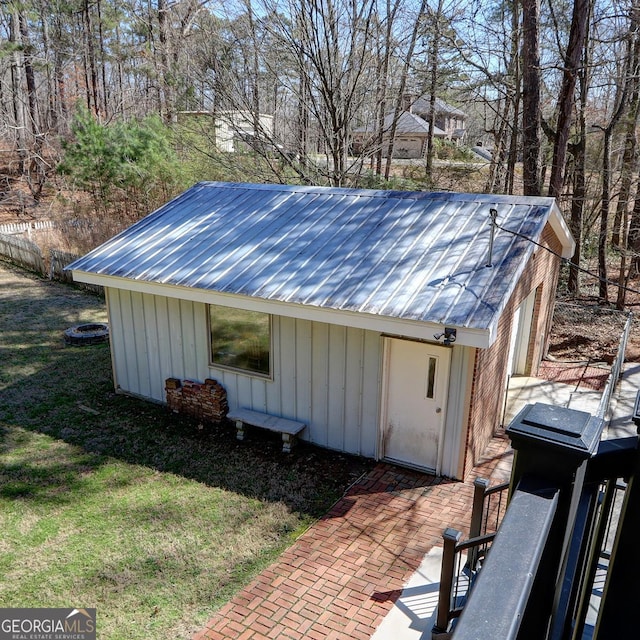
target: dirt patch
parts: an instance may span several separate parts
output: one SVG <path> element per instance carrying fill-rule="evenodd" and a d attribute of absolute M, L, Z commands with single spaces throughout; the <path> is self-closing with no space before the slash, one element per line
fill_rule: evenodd
<path fill-rule="evenodd" d="M 598 305 L 588 301 L 583 302 L 577 301 L 568 302 L 558 301 L 555 307 L 553 322 L 550 338 L 549 355 L 557 361 L 600 363 L 612 364 L 616 356 L 628 314 L 611 308 Z M 640 355 L 638 350 L 639 344 L 633 330 L 627 354 L 627 359 Z"/>
<path fill-rule="evenodd" d="M 540 365 L 537 376 L 550 381 L 560 382 L 598 391 L 603 390 L 618 352 L 620 343 L 629 315 L 628 311 L 621 311 L 595 303 L 593 299 L 583 300 L 575 300 L 568 301 L 556 301 L 548 353 Z M 625 362 L 640 362 L 640 339 L 635 321 L 631 328 L 625 353 Z"/>

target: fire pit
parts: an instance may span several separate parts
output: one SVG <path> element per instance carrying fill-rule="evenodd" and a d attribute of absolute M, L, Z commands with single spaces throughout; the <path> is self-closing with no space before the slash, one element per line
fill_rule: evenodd
<path fill-rule="evenodd" d="M 64 339 L 67 344 L 74 345 L 89 345 L 102 343 L 109 341 L 109 329 L 107 323 L 86 323 L 73 326 L 64 331 Z"/>

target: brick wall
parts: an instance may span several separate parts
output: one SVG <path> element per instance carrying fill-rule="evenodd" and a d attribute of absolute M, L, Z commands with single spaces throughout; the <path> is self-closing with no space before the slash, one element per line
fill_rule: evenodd
<path fill-rule="evenodd" d="M 203 384 L 189 380 L 182 381 L 176 378 L 168 378 L 165 382 L 165 389 L 168 408 L 177 413 L 183 413 L 207 423 L 220 423 L 225 419 L 228 412 L 228 406 L 226 390 L 215 379 L 206 379 Z"/>
<path fill-rule="evenodd" d="M 495 341 L 489 349 L 477 349 L 474 370 L 464 470 L 465 474 L 478 462 L 489 442 L 501 425 L 506 386 L 509 351 L 514 312 L 532 291 L 536 292 L 529 345 L 526 363 L 526 375 L 536 375 L 540 361 L 547 351 L 559 270 L 560 259 L 544 249 L 538 248 L 527 265 L 499 321 Z M 557 252 L 561 252 L 561 245 L 548 224 L 539 243 Z"/>

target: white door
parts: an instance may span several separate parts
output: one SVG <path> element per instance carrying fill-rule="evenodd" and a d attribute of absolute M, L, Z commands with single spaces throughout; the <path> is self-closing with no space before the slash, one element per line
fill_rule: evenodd
<path fill-rule="evenodd" d="M 400 339 L 387 339 L 386 396 L 382 428 L 382 454 L 385 458 L 398 463 L 432 471 L 439 471 L 439 451 L 442 440 L 445 421 L 450 367 L 450 348 Z"/>
<path fill-rule="evenodd" d="M 513 316 L 511 330 L 509 351 L 507 363 L 507 370 L 506 374 L 507 380 L 507 386 L 512 375 L 518 371 L 516 371 L 517 361 L 517 349 L 521 320 L 521 307 L 519 306 L 515 311 Z"/>
<path fill-rule="evenodd" d="M 536 292 L 534 289 L 529 295 L 514 312 L 512 323 L 510 344 L 507 368 L 507 385 L 511 376 L 516 375 L 525 375 L 528 351 L 531 334 L 532 322 L 535 305 Z"/>

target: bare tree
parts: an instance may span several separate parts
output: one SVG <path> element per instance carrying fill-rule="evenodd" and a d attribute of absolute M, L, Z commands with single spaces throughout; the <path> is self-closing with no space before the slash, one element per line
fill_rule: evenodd
<path fill-rule="evenodd" d="M 522 129 L 523 145 L 523 171 L 524 191 L 525 195 L 541 195 L 541 163 L 540 156 L 541 142 L 540 138 L 541 118 L 541 81 L 539 39 L 540 17 L 540 0 L 522 0 L 522 53 L 523 75 L 523 124 Z"/>
<path fill-rule="evenodd" d="M 590 14 L 591 0 L 574 0 L 570 33 L 566 53 L 563 60 L 563 78 L 557 105 L 557 120 L 554 140 L 552 164 L 549 182 L 549 196 L 559 197 L 562 191 L 567 148 L 569 140 L 575 101 L 575 91 L 578 73 L 582 61 L 587 40 L 587 27 Z"/>
<path fill-rule="evenodd" d="M 421 20 L 423 19 L 427 5 L 427 0 L 422 0 L 417 14 L 402 68 L 399 85 L 397 91 L 393 119 L 388 134 L 388 143 L 386 155 L 385 178 L 389 179 L 393 154 L 393 150 L 398 120 L 403 107 L 403 100 L 408 76 L 410 71 L 416 44 L 421 28 Z"/>
<path fill-rule="evenodd" d="M 589 59 L 590 47 L 585 45 L 582 56 L 582 63 L 578 69 L 579 95 L 577 114 L 577 129 L 575 142 L 568 145 L 568 149 L 573 158 L 572 192 L 569 227 L 576 243 L 569 270 L 567 286 L 569 292 L 577 296 L 580 292 L 580 265 L 582 253 L 583 226 L 584 214 L 587 196 L 586 181 L 586 165 L 587 133 L 586 112 L 590 77 L 589 72 Z"/>
<path fill-rule="evenodd" d="M 436 95 L 438 86 L 439 66 L 439 60 L 441 33 L 443 26 L 443 12 L 444 0 L 438 0 L 437 8 L 428 15 L 431 28 L 431 41 L 429 49 L 429 107 L 428 117 L 429 129 L 427 140 L 427 148 L 425 172 L 428 180 L 432 180 L 434 152 L 434 132 L 436 112 Z"/>

